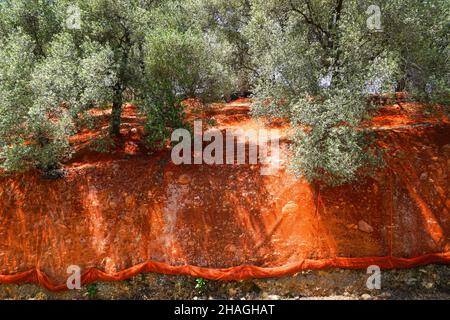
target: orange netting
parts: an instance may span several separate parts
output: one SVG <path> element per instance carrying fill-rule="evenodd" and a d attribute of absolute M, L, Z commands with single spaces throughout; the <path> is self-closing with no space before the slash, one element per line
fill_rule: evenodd
<path fill-rule="evenodd" d="M 103 156 L 78 150 L 78 156 L 67 167 L 67 177 L 57 180 L 44 180 L 36 173 L 0 178 L 0 283 L 36 282 L 52 290 L 66 289 L 67 267 L 73 265 L 81 266 L 83 283 L 99 280 L 123 280 L 141 272 L 157 272 L 226 280 L 287 275 L 302 270 L 330 267 L 363 268 L 375 264 L 383 268 L 402 268 L 428 263 L 450 263 L 450 174 L 450 122 L 445 118 L 424 117 L 412 107 L 405 111 L 387 108 L 369 124 L 378 132 L 380 146 L 385 149 L 387 166 L 373 177 L 357 183 L 336 188 L 323 188 L 317 193 L 303 180 L 298 180 L 284 168 L 273 176 L 261 176 L 258 165 L 190 165 L 176 166 L 171 163 L 169 150 L 152 155 L 141 152 L 135 130 L 128 130 L 137 119 L 131 106 L 125 112 L 124 136 L 130 138 L 114 156 Z M 213 111 L 218 128 L 234 127 L 256 127 L 262 125 L 247 116 L 244 105 L 231 104 Z M 74 138 L 84 142 L 86 133 Z M 279 125 L 281 136 L 285 127 Z"/>

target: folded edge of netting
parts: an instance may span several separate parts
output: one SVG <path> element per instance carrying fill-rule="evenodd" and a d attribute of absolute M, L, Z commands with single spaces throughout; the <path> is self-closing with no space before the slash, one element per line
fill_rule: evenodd
<path fill-rule="evenodd" d="M 319 270 L 329 268 L 363 269 L 373 265 L 379 266 L 382 269 L 396 269 L 411 268 L 427 264 L 450 264 L 450 252 L 443 253 L 434 253 L 412 258 L 382 257 L 342 258 L 315 260 L 306 259 L 298 263 L 272 268 L 267 268 L 248 265 L 226 268 L 216 269 L 200 267 L 188 265 L 178 266 L 174 266 L 159 262 L 150 261 L 139 264 L 124 270 L 113 273 L 106 273 L 96 268 L 88 269 L 81 277 L 81 282 L 83 286 L 98 281 L 120 281 L 128 279 L 141 273 L 157 273 L 171 275 L 184 275 L 211 280 L 221 280 L 225 281 L 240 280 L 244 280 L 254 278 L 267 278 L 287 276 L 306 270 Z M 68 290 L 66 283 L 62 284 L 54 283 L 49 276 L 38 268 L 11 275 L 0 275 L 0 284 L 20 284 L 31 283 L 38 284 L 51 291 L 61 291 Z"/>

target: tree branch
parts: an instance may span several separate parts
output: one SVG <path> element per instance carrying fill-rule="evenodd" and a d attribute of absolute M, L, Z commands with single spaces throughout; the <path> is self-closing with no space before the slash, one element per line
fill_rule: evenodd
<path fill-rule="evenodd" d="M 311 5 L 309 1 L 306 1 L 306 3 L 308 10 L 309 15 L 304 12 L 295 6 L 292 0 L 290 0 L 290 9 L 295 12 L 301 15 L 306 23 L 313 27 L 313 31 L 317 37 L 318 37 L 321 44 L 324 49 L 327 45 L 328 44 L 324 42 L 324 34 L 327 38 L 327 42 L 329 41 L 328 40 L 331 36 L 331 34 L 327 31 L 319 24 L 315 21 L 314 22 L 314 18 L 312 14 L 312 10 Z"/>

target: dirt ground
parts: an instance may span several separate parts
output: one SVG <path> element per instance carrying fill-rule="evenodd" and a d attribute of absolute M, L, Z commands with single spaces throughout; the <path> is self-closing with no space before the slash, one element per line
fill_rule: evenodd
<path fill-rule="evenodd" d="M 381 290 L 369 290 L 366 285 L 368 276 L 364 270 L 335 269 L 320 271 L 308 271 L 299 273 L 293 276 L 267 279 L 257 279 L 242 281 L 207 281 L 202 288 L 196 288 L 197 282 L 195 278 L 184 276 L 170 276 L 151 273 L 144 273 L 125 281 L 115 282 L 99 282 L 83 287 L 79 290 L 66 291 L 57 293 L 48 291 L 36 285 L 29 284 L 19 285 L 0 285 L 0 299 L 60 300 L 58 299 L 81 300 L 93 299 L 110 300 L 123 299 L 127 300 L 192 299 L 196 300 L 207 299 L 262 300 L 282 300 L 327 299 L 350 300 L 360 299 L 365 300 L 392 300 L 415 299 L 450 300 L 450 265 L 430 265 L 411 269 L 387 270 L 381 272 Z"/>

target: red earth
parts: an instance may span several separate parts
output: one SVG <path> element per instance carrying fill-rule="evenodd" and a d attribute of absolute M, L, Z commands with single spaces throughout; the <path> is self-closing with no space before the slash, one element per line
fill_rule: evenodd
<path fill-rule="evenodd" d="M 450 263 L 450 119 L 439 114 L 426 115 L 423 105 L 402 102 L 402 109 L 394 104 L 383 107 L 372 120 L 365 123 L 364 127 L 376 132 L 378 145 L 384 150 L 386 165 L 369 178 L 341 187 L 322 187 L 317 192 L 305 181 L 291 174 L 284 159 L 281 167 L 273 176 L 260 175 L 260 165 L 173 165 L 169 148 L 155 153 L 150 152 L 142 141 L 143 118 L 131 104 L 124 108 L 121 134 L 112 153 L 94 152 L 90 146 L 93 139 L 101 135 L 101 130 L 83 131 L 71 138 L 76 153 L 71 161 L 65 164 L 66 177 L 55 180 L 45 180 L 36 172 L 0 178 L 0 283 L 36 282 L 51 290 L 66 290 L 67 268 L 71 265 L 78 265 L 83 273 L 82 282 L 122 280 L 141 272 L 157 272 L 171 274 L 184 274 L 216 280 L 229 280 L 287 275 L 306 269 L 320 269 L 329 267 L 362 268 L 375 264 L 383 268 L 403 268 L 429 263 Z M 251 118 L 248 113 L 251 102 L 246 98 L 227 104 L 203 105 L 195 101 L 186 102 L 189 122 L 199 117 L 213 119 L 208 126 L 223 130 L 232 128 L 255 129 L 266 127 L 265 123 Z M 277 130 L 285 158 L 289 126 L 281 121 L 270 127 Z M 111 110 L 92 110 L 104 131 Z"/>

